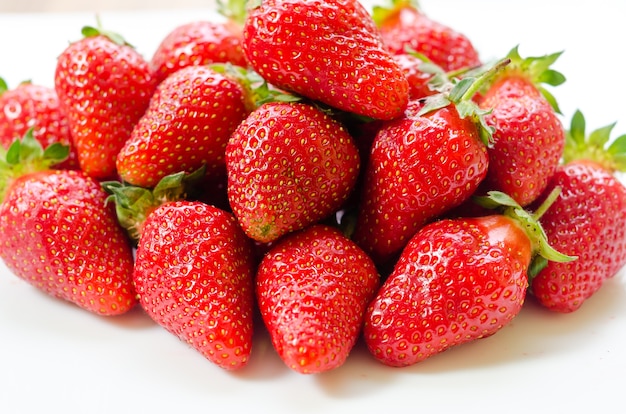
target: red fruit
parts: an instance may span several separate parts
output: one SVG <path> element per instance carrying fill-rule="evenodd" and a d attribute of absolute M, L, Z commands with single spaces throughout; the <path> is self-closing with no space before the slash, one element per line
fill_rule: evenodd
<path fill-rule="evenodd" d="M 117 154 L 129 137 L 133 128 L 148 106 L 156 84 L 147 63 L 139 53 L 117 36 L 101 34 L 102 32 L 92 28 L 84 28 L 83 32 L 87 37 L 70 44 L 59 56 L 55 73 L 55 86 L 62 108 L 68 116 L 70 130 L 77 153 L 81 169 L 88 175 L 98 179 L 108 179 L 117 177 L 115 162 Z"/>
<path fill-rule="evenodd" d="M 377 119 L 392 119 L 401 115 L 408 101 L 408 83 L 402 71 L 384 48 L 374 22 L 366 9 L 356 0 L 262 0 L 258 6 L 250 9 L 244 27 L 243 49 L 251 66 L 270 83 L 281 89 L 293 92 L 342 110 Z"/>
<path fill-rule="evenodd" d="M 476 67 L 481 65 L 478 53 L 467 36 L 445 25 L 430 18 L 420 10 L 415 0 L 391 0 L 388 7 L 375 6 L 373 10 L 374 19 L 379 29 L 385 47 L 393 54 L 405 53 L 408 48 L 423 54 L 446 72 L 466 68 Z"/>
<path fill-rule="evenodd" d="M 404 118 L 389 122 L 380 129 L 374 141 L 365 172 L 357 223 L 353 239 L 381 266 L 394 259 L 414 234 L 428 221 L 460 204 L 473 194 L 487 172 L 488 158 L 486 145 L 481 140 L 479 130 L 471 117 L 461 118 L 454 104 L 422 114 L 422 101 L 414 101 Z"/>
<path fill-rule="evenodd" d="M 4 82 L 0 77 L 0 145 L 7 150 L 15 139 L 21 139 L 29 129 L 33 128 L 33 136 L 45 147 L 57 142 L 70 147 L 69 155 L 66 160 L 54 167 L 61 169 L 78 169 L 78 164 L 76 152 L 73 147 L 67 119 L 61 110 L 58 97 L 54 89 L 46 86 L 23 82 L 13 89 L 7 90 L 3 88 Z"/>
<path fill-rule="evenodd" d="M 192 172 L 205 165 L 207 176 L 225 173 L 225 148 L 230 135 L 248 113 L 248 98 L 243 86 L 235 79 L 206 66 L 191 66 L 179 70 L 160 83 L 148 108 L 132 131 L 129 138 L 119 152 L 116 163 L 120 177 L 128 183 L 143 187 L 152 187 L 167 175 L 181 171 Z"/>
<path fill-rule="evenodd" d="M 151 69 L 158 83 L 179 69 L 193 65 L 207 65 L 213 63 L 229 63 L 239 66 L 247 66 L 241 45 L 242 37 L 242 28 L 232 20 L 218 22 L 208 21 L 195 21 L 178 26 L 168 34 L 159 45 L 150 62 Z"/>
<path fill-rule="evenodd" d="M 199 202 L 175 201 L 162 204 L 152 211 L 144 221 L 137 251 L 136 263 L 133 277 L 141 305 L 152 319 L 205 356 L 210 361 L 227 370 L 235 370 L 248 364 L 252 344 L 254 291 L 253 282 L 253 258 L 249 241 L 242 232 L 233 216 L 219 209 Z"/>
<path fill-rule="evenodd" d="M 545 246 L 540 225 L 509 198 L 503 213 L 476 218 L 443 219 L 426 225 L 409 241 L 394 269 L 368 307 L 365 319 L 364 336 L 367 347 L 375 358 L 386 365 L 399 367 L 412 365 L 455 346 L 495 334 L 512 320 L 520 311 L 525 300 L 528 283 L 527 271 L 534 255 L 541 254 L 550 259 L 570 260 Z"/>
<path fill-rule="evenodd" d="M 409 53 L 395 54 L 393 58 L 404 72 L 409 84 L 409 96 L 411 100 L 415 100 L 429 96 L 434 95 L 437 91 L 431 88 L 429 84 L 433 77 L 433 73 L 425 72 L 420 68 L 426 63 L 419 58 Z"/>
<path fill-rule="evenodd" d="M 542 306 L 553 311 L 566 313 L 575 311 L 602 287 L 605 281 L 618 273 L 626 264 L 626 187 L 614 176 L 614 171 L 625 171 L 623 143 L 626 139 L 626 135 L 621 136 L 608 145 L 610 132 L 615 124 L 596 130 L 586 138 L 584 118 L 579 111 L 572 118 L 572 128 L 568 134 L 565 156 L 566 165 L 559 165 L 545 192 L 559 186 L 562 190 L 561 195 L 541 218 L 548 239 L 554 247 L 565 253 L 578 256 L 578 260 L 570 263 L 549 263 L 531 281 L 531 292 Z"/>
<path fill-rule="evenodd" d="M 560 84 L 564 79 L 561 74 L 547 68 L 560 54 L 556 54 L 538 58 L 522 59 L 514 48 L 509 55 L 513 62 L 502 72 L 495 79 L 480 101 L 480 108 L 492 111 L 484 117 L 486 124 L 494 128 L 491 145 L 489 149 L 490 166 L 483 187 L 484 191 L 495 190 L 507 193 L 523 206 L 529 205 L 543 192 L 562 157 L 565 139 L 565 131 L 556 110 L 551 96 L 544 97 L 545 89 L 538 87 L 538 78 L 553 84 Z"/>
<path fill-rule="evenodd" d="M 226 159 L 228 178 L 228 197 L 233 211 L 243 229 L 250 238 L 260 242 L 271 242 L 288 233 L 302 229 L 329 216 L 341 207 L 354 187 L 359 171 L 359 159 L 358 150 L 352 138 L 341 124 L 314 106 L 302 103 L 287 103 L 273 102 L 264 104 L 250 114 L 233 133 L 226 148 Z"/>
<path fill-rule="evenodd" d="M 329 371 L 343 364 L 360 335 L 366 306 L 373 296 L 379 284 L 379 277 L 373 262 L 364 252 L 336 229 L 328 226 L 317 225 L 288 236 L 270 249 L 263 259 L 258 269 L 256 290 L 259 307 L 263 320 L 270 334 L 273 346 L 286 365 L 296 372 L 308 374 Z"/>
<path fill-rule="evenodd" d="M 28 173 L 11 179 L 6 187 L 0 184 L 4 197 L 0 209 L 0 256 L 10 270 L 16 275 L 47 294 L 73 303 L 86 310 L 102 315 L 120 315 L 131 309 L 136 303 L 132 280 L 133 260 L 131 244 L 117 221 L 113 209 L 104 205 L 107 196 L 98 182 L 77 170 L 44 170 Z M 15 143 L 11 150 L 18 150 Z M 2 170 L 3 179 L 7 177 Z"/>

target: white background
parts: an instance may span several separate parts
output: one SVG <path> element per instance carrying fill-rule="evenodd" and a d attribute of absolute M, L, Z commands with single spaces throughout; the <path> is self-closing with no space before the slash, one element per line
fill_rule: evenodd
<path fill-rule="evenodd" d="M 265 331 L 258 330 L 249 367 L 234 373 L 222 371 L 155 324 L 138 308 L 118 318 L 103 318 L 80 311 L 76 307 L 44 295 L 11 274 L 0 263 L 0 414 L 56 412 L 71 414 L 150 412 L 209 412 L 229 408 L 265 413 L 374 412 L 451 412 L 456 409 L 465 413 L 534 412 L 615 412 L 623 405 L 624 377 L 626 370 L 626 282 L 623 270 L 575 313 L 566 315 L 549 313 L 529 300 L 517 319 L 492 337 L 456 348 L 411 367 L 401 369 L 384 367 L 372 359 L 359 343 L 343 367 L 325 374 L 311 376 L 297 375 L 284 366 L 272 349 Z M 616 121 L 615 134 L 626 133 L 623 30 L 626 3 L 621 0 L 588 2 L 527 0 L 523 2 L 448 0 L 420 0 L 424 12 L 468 35 L 485 60 L 501 57 L 517 44 L 523 57 L 565 51 L 555 66 L 569 79 L 553 91 L 561 105 L 566 125 L 577 107 L 586 115 L 590 129 Z M 55 58 L 70 41 L 78 39 L 83 24 L 94 24 L 97 10 L 105 27 L 122 33 L 148 59 L 162 38 L 177 25 L 196 19 L 215 18 L 209 8 L 173 8 L 186 4 L 173 2 L 167 10 L 119 11 L 95 9 L 84 12 L 33 14 L 0 14 L 0 75 L 12 86 L 25 79 L 52 86 Z"/>

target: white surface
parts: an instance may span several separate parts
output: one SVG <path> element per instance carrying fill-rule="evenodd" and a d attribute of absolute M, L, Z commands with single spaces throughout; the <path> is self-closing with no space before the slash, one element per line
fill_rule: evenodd
<path fill-rule="evenodd" d="M 72 305 L 46 296 L 12 275 L 0 263 L 0 414 L 59 412 L 68 414 L 178 412 L 215 412 L 216 407 L 266 413 L 366 412 L 454 412 L 474 413 L 519 412 L 617 412 L 622 405 L 626 365 L 626 279 L 624 269 L 578 311 L 568 315 L 551 314 L 529 301 L 514 322 L 492 337 L 453 349 L 409 368 L 393 369 L 375 362 L 360 343 L 342 368 L 317 376 L 297 375 L 284 366 L 271 347 L 266 333 L 258 331 L 249 366 L 235 373 L 222 371 L 149 320 L 139 308 L 119 318 L 105 319 L 82 311 Z M 589 3 L 565 1 L 529 1 L 521 2 L 449 0 L 420 0 L 425 12 L 471 37 L 483 58 L 500 57 L 518 43 L 523 57 L 565 51 L 555 67 L 565 73 L 569 81 L 554 90 L 567 120 L 577 107 L 585 113 L 590 128 L 618 121 L 615 133 L 626 133 L 623 32 L 626 2 L 619 0 Z M 0 73 L 12 86 L 24 78 L 52 86 L 55 58 L 70 40 L 78 38 L 82 24 L 94 24 L 94 13 L 0 16 L 0 37 L 3 41 L 0 57 Z M 100 14 L 106 27 L 121 32 L 148 58 L 164 35 L 180 23 L 211 16 L 209 10 Z"/>

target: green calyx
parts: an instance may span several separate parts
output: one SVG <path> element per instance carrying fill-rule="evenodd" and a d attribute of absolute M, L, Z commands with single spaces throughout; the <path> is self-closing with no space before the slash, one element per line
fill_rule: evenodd
<path fill-rule="evenodd" d="M 8 91 L 8 85 L 5 80 L 1 77 L 0 78 L 0 94 L 1 96 L 4 92 Z"/>
<path fill-rule="evenodd" d="M 407 9 L 420 10 L 419 2 L 416 0 L 387 0 L 385 4 L 375 5 L 372 8 L 372 18 L 377 26 L 380 27 L 393 16 L 398 14 L 403 9 Z"/>
<path fill-rule="evenodd" d="M 570 127 L 566 132 L 566 137 L 563 160 L 566 163 L 576 160 L 585 159 L 597 163 L 611 173 L 620 172 L 626 172 L 626 133 L 612 140 L 611 135 L 612 131 L 616 124 L 615 122 L 592 131 L 588 135 L 586 132 L 586 121 L 581 111 L 577 110 L 572 117 Z"/>
<path fill-rule="evenodd" d="M 26 132 L 23 138 L 14 140 L 10 147 L 7 149 L 0 148 L 0 202 L 2 202 L 7 189 L 13 181 L 21 176 L 31 173 L 47 170 L 53 166 L 66 160 L 69 154 L 69 147 L 58 143 L 53 143 L 44 149 L 40 142 L 34 137 L 32 128 Z"/>
<path fill-rule="evenodd" d="M 465 118 L 470 117 L 477 126 L 481 139 L 485 145 L 490 146 L 492 141 L 492 135 L 495 129 L 488 125 L 484 118 L 491 111 L 482 109 L 474 102 L 473 98 L 476 93 L 480 91 L 484 84 L 489 82 L 496 74 L 500 72 L 510 63 L 510 59 L 505 58 L 492 65 L 477 69 L 465 72 L 462 78 L 453 78 L 446 84 L 438 86 L 440 93 L 425 98 L 424 105 L 418 114 L 419 116 L 424 115 L 432 111 L 454 104 L 461 118 Z"/>
<path fill-rule="evenodd" d="M 97 26 L 86 26 L 82 27 L 81 32 L 85 38 L 90 37 L 101 36 L 105 36 L 114 43 L 121 46 L 125 46 L 134 47 L 125 40 L 123 36 L 115 32 L 107 30 L 102 27 L 100 19 L 98 15 L 96 15 Z"/>
<path fill-rule="evenodd" d="M 132 241 L 136 243 L 140 238 L 144 222 L 152 211 L 164 203 L 185 199 L 190 186 L 203 178 L 205 174 L 205 168 L 203 167 L 190 174 L 183 172 L 176 173 L 163 177 L 153 189 L 134 186 L 118 181 L 108 181 L 100 183 L 104 190 L 111 195 L 107 198 L 107 202 L 114 202 L 118 221 L 127 232 Z"/>
<path fill-rule="evenodd" d="M 250 112 L 265 103 L 274 101 L 285 102 L 294 102 L 302 100 L 302 97 L 273 88 L 270 84 L 256 72 L 230 63 L 216 63 L 208 65 L 211 69 L 228 77 L 238 82 L 246 90 L 246 107 Z"/>
<path fill-rule="evenodd" d="M 220 14 L 228 19 L 241 25 L 244 25 L 248 12 L 248 0 L 217 0 L 217 10 Z"/>
<path fill-rule="evenodd" d="M 564 83 L 566 79 L 562 73 L 550 68 L 564 52 L 558 52 L 541 56 L 521 57 L 518 50 L 520 46 L 515 46 L 506 56 L 512 61 L 506 71 L 516 71 L 521 73 L 529 79 L 538 89 L 557 113 L 561 113 L 557 100 L 543 85 L 558 86 Z"/>
<path fill-rule="evenodd" d="M 540 223 L 540 218 L 549 208 L 559 196 L 561 191 L 561 187 L 556 187 L 548 196 L 542 204 L 534 212 L 530 212 L 521 207 L 515 200 L 503 192 L 495 191 L 488 192 L 486 196 L 477 196 L 473 198 L 475 202 L 488 209 L 498 209 L 504 215 L 514 220 L 523 228 L 531 243 L 533 251 L 533 258 L 529 270 L 529 277 L 532 278 L 542 269 L 547 265 L 548 261 L 563 262 L 568 262 L 578 259 L 574 256 L 569 256 L 559 252 L 550 245 L 544 230 Z"/>

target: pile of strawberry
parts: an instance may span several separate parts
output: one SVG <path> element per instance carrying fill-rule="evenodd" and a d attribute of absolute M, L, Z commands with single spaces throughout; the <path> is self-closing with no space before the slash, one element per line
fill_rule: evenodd
<path fill-rule="evenodd" d="M 559 86 L 566 78 L 551 67 L 561 53 L 522 59 L 516 46 L 498 62 L 483 62 L 467 37 L 425 15 L 412 0 L 393 0 L 389 7 L 375 6 L 371 13 L 357 0 L 258 0 L 245 7 L 233 0 L 223 22 L 192 22 L 168 34 L 150 61 L 143 58 L 121 36 L 88 26 L 82 30 L 85 37 L 59 50 L 54 89 L 23 82 L 13 89 L 0 82 L 0 257 L 12 272 L 43 291 L 101 315 L 121 315 L 138 305 L 159 324 L 226 370 L 245 367 L 253 350 L 253 331 L 263 326 L 284 363 L 299 373 L 317 373 L 340 367 L 361 337 L 374 358 L 389 366 L 409 366 L 449 348 L 494 334 L 517 316 L 529 295 L 551 312 L 573 312 L 626 264 L 626 189 L 614 175 L 626 169 L 626 135 L 611 140 L 613 124 L 586 134 L 584 116 L 577 111 L 566 130 L 556 101 L 543 85 Z"/>

